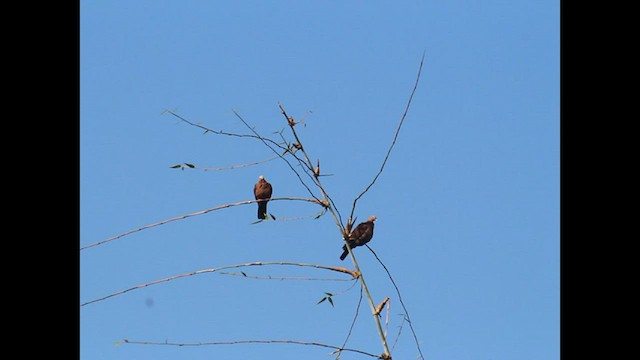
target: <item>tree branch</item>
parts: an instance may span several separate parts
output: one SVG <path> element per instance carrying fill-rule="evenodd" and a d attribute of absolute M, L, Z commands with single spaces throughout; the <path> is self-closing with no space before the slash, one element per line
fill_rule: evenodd
<path fill-rule="evenodd" d="M 93 303 L 105 300 L 109 298 L 123 294 L 127 292 L 157 284 L 195 275 L 207 273 L 211 273 L 227 269 L 254 266 L 276 265 L 310 267 L 327 270 L 339 272 L 351 275 L 353 278 L 357 278 L 361 275 L 355 271 L 342 267 L 325 266 L 321 265 L 295 262 L 253 262 L 250 263 L 231 265 L 194 271 L 164 278 L 135 286 L 122 290 L 107 295 L 81 304 L 80 307 Z"/>
<path fill-rule="evenodd" d="M 228 170 L 246 167 L 252 166 L 278 159 L 280 157 L 272 157 L 267 159 L 248 163 L 223 167 L 200 167 L 190 164 L 179 164 L 171 166 L 171 168 L 179 168 L 183 170 L 185 169 L 197 169 L 207 171 L 213 171 Z"/>
<path fill-rule="evenodd" d="M 81 251 L 86 249 L 106 243 L 140 231 L 175 221 L 208 213 L 214 211 L 235 206 L 251 204 L 262 200 L 246 200 L 244 201 L 222 205 L 188 214 L 178 216 L 141 227 L 126 232 L 109 238 L 104 240 L 93 243 L 80 248 Z M 315 203 L 326 207 L 326 205 L 317 199 L 290 197 L 281 197 L 279 198 L 272 198 L 268 201 L 290 200 L 291 201 L 303 201 Z"/>
<path fill-rule="evenodd" d="M 287 159 L 267 143 L 267 139 L 262 137 L 251 127 L 249 125 L 236 111 L 233 111 L 236 116 L 241 120 L 243 124 L 253 132 L 257 138 L 258 138 L 270 149 L 283 160 L 285 161 L 290 168 L 295 174 L 298 178 L 302 184 L 313 198 L 319 201 L 319 200 L 311 190 L 305 182 L 304 182 L 299 174 Z M 294 155 L 295 158 L 301 161 L 298 157 Z"/>
<path fill-rule="evenodd" d="M 249 275 L 243 272 L 238 273 L 236 272 L 220 272 L 221 275 L 226 275 L 237 276 L 249 279 L 264 280 L 290 280 L 313 281 L 352 281 L 356 278 L 347 279 L 331 278 L 323 278 L 301 277 L 294 277 L 272 276 L 259 276 Z"/>
<path fill-rule="evenodd" d="M 395 289 L 402 307 L 405 313 L 405 318 L 409 326 L 412 333 L 421 359 L 425 359 L 423 355 L 420 348 L 418 339 L 409 316 L 408 310 L 403 301 L 400 293 L 399 289 L 396 284 L 388 269 L 385 265 L 377 255 L 374 250 L 370 248 L 368 244 L 364 244 L 373 254 L 378 261 L 382 266 L 386 272 Z"/>
<path fill-rule="evenodd" d="M 309 170 L 313 172 L 314 176 L 312 179 L 323 195 L 325 201 L 329 202 L 333 205 L 328 208 L 331 213 L 334 217 L 336 224 L 343 235 L 345 231 L 339 211 L 335 204 L 324 188 L 319 178 L 319 160 L 318 163 L 318 167 L 314 169 L 313 164 L 302 143 L 295 129 L 296 122 L 295 122 L 294 118 L 289 116 L 286 111 L 280 103 L 277 103 L 283 115 L 287 120 L 289 126 L 296 141 L 297 146 L 295 147 L 301 150 L 307 162 L 305 165 Z"/>
<path fill-rule="evenodd" d="M 278 157 L 283 159 L 296 174 L 302 183 L 304 187 L 308 190 L 312 197 L 316 198 L 307 185 L 306 185 L 292 165 L 283 157 L 288 153 L 300 162 L 304 162 L 294 153 L 296 152 L 289 147 L 283 146 L 279 143 L 273 140 L 259 135 L 234 109 L 233 113 L 247 128 L 253 132 L 253 134 L 243 134 L 231 133 L 220 130 L 218 131 L 214 130 L 200 124 L 192 122 L 170 110 L 163 111 L 169 113 L 184 122 L 192 126 L 205 130 L 205 134 L 210 132 L 219 135 L 223 135 L 235 137 L 256 139 L 261 141 L 275 153 Z M 284 151 L 281 154 L 272 147 L 272 145 Z"/>
<path fill-rule="evenodd" d="M 373 354 L 360 350 L 334 346 L 318 342 L 314 342 L 293 340 L 245 340 L 223 341 L 200 342 L 194 343 L 161 342 L 139 341 L 135 341 L 124 339 L 122 341 L 129 344 L 152 345 L 179 346 L 197 346 L 220 345 L 251 344 L 271 344 L 276 343 L 291 344 L 317 346 L 334 349 L 339 352 L 344 351 L 353 352 L 377 358 L 382 358 L 378 355 Z"/>
<path fill-rule="evenodd" d="M 352 208 L 349 219 L 352 219 L 356 206 L 357 201 L 373 186 L 377 179 L 381 174 L 384 168 L 392 150 L 394 147 L 400 131 L 411 104 L 419 82 L 423 65 L 425 54 L 423 53 L 419 67 L 418 72 L 414 86 L 409 98 L 403 114 L 398 125 L 392 142 L 390 146 L 379 170 L 371 182 L 355 199 L 353 203 Z"/>

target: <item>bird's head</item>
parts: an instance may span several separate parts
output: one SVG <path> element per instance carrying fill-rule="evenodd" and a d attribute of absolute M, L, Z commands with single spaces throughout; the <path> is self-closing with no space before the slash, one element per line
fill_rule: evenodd
<path fill-rule="evenodd" d="M 377 218 L 375 215 L 372 215 L 368 220 L 370 222 L 372 222 L 378 219 Z"/>
<path fill-rule="evenodd" d="M 259 180 L 264 180 L 264 176 L 262 175 L 260 175 L 259 178 Z"/>

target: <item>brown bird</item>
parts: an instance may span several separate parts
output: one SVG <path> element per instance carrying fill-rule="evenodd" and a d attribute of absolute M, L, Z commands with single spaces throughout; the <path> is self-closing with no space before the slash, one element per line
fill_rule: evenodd
<path fill-rule="evenodd" d="M 364 245 L 372 239 L 374 227 L 374 221 L 377 219 L 376 216 L 371 216 L 368 220 L 359 224 L 349 235 L 347 241 L 352 250 L 356 247 Z M 343 245 L 343 252 L 340 257 L 340 260 L 344 260 L 348 254 L 348 251 L 346 245 Z"/>
<path fill-rule="evenodd" d="M 271 198 L 272 192 L 272 185 L 266 181 L 261 174 L 258 181 L 254 187 L 254 194 L 256 200 L 264 200 L 262 201 L 258 201 L 258 219 L 265 219 L 267 211 L 267 201 Z"/>

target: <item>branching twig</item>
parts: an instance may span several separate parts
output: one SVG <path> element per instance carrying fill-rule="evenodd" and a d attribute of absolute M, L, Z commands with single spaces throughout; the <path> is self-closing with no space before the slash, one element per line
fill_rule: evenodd
<path fill-rule="evenodd" d="M 298 145 L 297 148 L 301 150 L 307 162 L 303 165 L 314 174 L 312 179 L 317 187 L 319 188 L 323 195 L 325 201 L 329 202 L 333 205 L 328 208 L 331 213 L 334 217 L 336 224 L 343 235 L 345 232 L 341 216 L 338 209 L 333 201 L 324 188 L 319 178 L 320 177 L 319 170 L 319 159 L 318 162 L 318 166 L 314 168 L 313 164 L 302 143 L 295 129 L 296 122 L 295 122 L 294 118 L 289 116 L 286 111 L 280 103 L 278 103 L 281 112 L 286 119 L 294 137 Z"/>
<path fill-rule="evenodd" d="M 338 351 L 348 351 L 357 353 L 377 358 L 381 357 L 361 350 L 339 347 L 318 342 L 314 342 L 293 340 L 245 340 L 223 341 L 202 342 L 192 343 L 162 342 L 139 341 L 135 341 L 124 339 L 122 341 L 129 344 L 152 345 L 180 346 L 196 346 L 219 345 L 251 344 L 266 344 L 279 343 L 316 346 L 334 349 Z"/>
<path fill-rule="evenodd" d="M 405 313 L 405 317 L 408 324 L 412 333 L 421 359 L 424 359 L 420 348 L 418 339 L 414 329 L 413 328 L 411 320 L 407 309 L 402 299 L 399 289 L 396 284 L 388 269 L 385 265 L 369 245 L 365 243 L 365 245 L 373 254 L 378 261 L 382 266 L 386 272 L 395 289 L 402 307 Z"/>
<path fill-rule="evenodd" d="M 313 198 L 319 201 L 319 200 L 308 186 L 302 179 L 300 175 L 290 162 L 282 155 L 277 151 L 268 143 L 267 139 L 259 135 L 256 130 L 249 125 L 236 111 L 233 111 L 236 116 L 240 119 L 242 123 L 254 133 L 257 138 L 261 140 L 264 144 L 283 160 L 285 161 L 290 168 L 295 174 L 298 178 L 302 184 Z M 299 161 L 301 160 L 296 157 Z M 283 147 L 278 146 L 281 148 Z M 291 153 L 293 152 L 288 152 Z"/>
<path fill-rule="evenodd" d="M 200 124 L 190 121 L 171 110 L 166 110 L 162 113 L 167 112 L 184 122 L 192 126 L 205 130 L 205 134 L 210 132 L 219 135 L 224 135 L 234 137 L 259 139 L 263 141 L 267 141 L 272 143 L 276 146 L 281 147 L 281 145 L 270 139 L 265 138 L 261 138 L 261 137 L 254 134 L 239 134 L 226 132 L 221 130 L 217 131 L 209 128 Z"/>
<path fill-rule="evenodd" d="M 119 235 L 114 236 L 107 239 L 90 244 L 80 248 L 80 250 L 84 250 L 88 248 L 100 245 L 118 239 L 136 232 L 140 231 L 175 221 L 191 217 L 205 214 L 214 211 L 235 206 L 244 205 L 257 202 L 260 200 L 246 200 L 244 201 L 222 205 L 188 214 L 182 215 L 151 224 L 125 232 Z M 321 203 L 316 199 L 289 197 L 280 197 L 278 198 L 271 198 L 270 201 L 286 200 L 295 201 L 303 201 L 315 203 L 322 205 L 324 207 L 326 204 Z"/>
<path fill-rule="evenodd" d="M 174 276 L 139 285 L 81 304 L 82 306 L 122 294 L 129 291 L 179 278 L 226 269 L 246 266 L 263 265 L 285 265 L 308 266 L 350 274 L 354 279 L 359 278 L 361 285 L 361 292 L 357 311 L 347 337 L 344 344 L 348 341 L 358 314 L 363 292 L 367 297 L 382 343 L 384 351 L 383 355 L 376 355 L 356 350 L 333 346 L 315 342 L 309 342 L 290 340 L 245 340 L 221 342 L 197 343 L 170 343 L 132 342 L 128 340 L 123 341 L 129 343 L 183 346 L 253 343 L 289 343 L 329 347 L 337 350 L 339 359 L 341 351 L 353 351 L 383 359 L 391 359 L 391 354 L 386 339 L 387 331 L 383 331 L 379 316 L 384 306 L 388 301 L 388 297 L 376 308 L 357 261 L 346 239 L 348 235 L 337 207 L 322 185 L 320 177 L 319 159 L 315 168 L 295 130 L 296 122 L 292 117 L 288 116 L 282 106 L 278 104 L 293 134 L 296 141 L 290 144 L 283 138 L 285 146 L 261 135 L 252 127 L 235 111 L 233 112 L 253 134 L 234 134 L 221 131 L 215 131 L 189 121 L 168 110 L 168 112 L 189 124 L 219 135 L 253 138 L 259 140 L 279 157 L 284 160 L 313 198 L 303 200 L 322 204 L 333 216 L 343 236 L 355 267 L 355 271 L 344 268 L 329 267 L 311 264 L 284 262 L 260 262 L 226 266 L 201 270 Z M 374 185 L 384 169 L 397 140 L 402 126 L 409 110 L 420 79 L 425 55 L 423 54 L 414 85 L 388 150 L 378 171 L 372 180 L 358 196 L 354 199 L 349 217 L 347 221 L 347 229 L 354 222 L 353 217 L 357 203 L 362 196 Z M 80 250 L 104 243 L 140 230 L 211 211 L 230 206 L 250 203 L 256 201 L 246 201 L 174 218 L 131 231 L 84 247 Z M 284 157 L 288 153 L 292 154 L 305 173 L 322 193 L 324 200 L 320 200 L 306 183 L 291 162 Z M 411 328 L 421 358 L 423 358 L 421 350 L 407 310 L 399 291 L 389 271 L 371 248 L 367 245 L 387 273 L 396 290 L 401 304 L 406 313 L 404 318 Z M 296 149 L 302 151 L 304 160 L 295 154 Z M 387 312 L 387 327 L 388 323 L 389 306 Z M 283 149 L 284 153 L 280 154 Z"/>
<path fill-rule="evenodd" d="M 381 166 L 378 172 L 375 176 L 371 182 L 354 200 L 349 218 L 350 219 L 352 218 L 355 210 L 357 201 L 372 187 L 384 169 L 384 168 L 392 150 L 394 147 L 405 118 L 407 114 L 410 107 L 411 103 L 419 82 L 420 78 L 425 54 L 424 56 L 424 52 L 419 66 L 418 72 L 414 86 L 409 98 L 403 114 L 401 118 L 397 128 L 392 142 L 389 148 Z"/>
<path fill-rule="evenodd" d="M 301 177 L 284 157 L 288 153 L 290 154 L 300 162 L 304 161 L 298 157 L 289 147 L 283 146 L 279 143 L 273 140 L 260 135 L 250 126 L 246 122 L 236 111 L 232 111 L 242 122 L 245 126 L 251 130 L 254 134 L 243 134 L 231 133 L 220 130 L 214 130 L 200 124 L 192 122 L 170 110 L 163 111 L 169 113 L 184 122 L 192 126 L 205 130 L 205 134 L 210 132 L 219 135 L 223 135 L 235 137 L 256 139 L 261 141 L 271 149 L 278 157 L 283 159 L 289 165 L 299 178 Z M 304 181 L 303 184 L 314 198 L 315 197 Z M 283 150 L 282 154 L 274 150 L 273 146 Z"/>
<path fill-rule="evenodd" d="M 321 265 L 295 262 L 253 262 L 250 263 L 231 265 L 199 270 L 172 276 L 128 288 L 81 304 L 83 306 L 93 303 L 105 300 L 109 298 L 123 294 L 130 291 L 185 277 L 207 273 L 211 273 L 227 269 L 254 266 L 276 265 L 295 266 L 310 267 L 327 270 L 339 272 L 351 275 L 354 278 L 358 278 L 359 274 L 352 270 L 342 267 L 323 266 Z"/>

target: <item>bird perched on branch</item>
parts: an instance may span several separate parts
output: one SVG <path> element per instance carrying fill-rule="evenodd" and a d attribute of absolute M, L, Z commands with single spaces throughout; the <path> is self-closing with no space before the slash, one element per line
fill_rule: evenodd
<path fill-rule="evenodd" d="M 376 216 L 371 216 L 368 220 L 359 224 L 349 235 L 347 240 L 350 247 L 353 251 L 353 248 L 364 245 L 372 239 L 374 227 L 374 221 L 377 219 Z M 348 251 L 346 245 L 343 245 L 343 252 L 340 257 L 340 260 L 344 260 L 348 254 Z"/>
<path fill-rule="evenodd" d="M 265 219 L 267 211 L 267 201 L 271 198 L 272 192 L 272 185 L 264 179 L 264 176 L 260 175 L 258 181 L 254 187 L 254 194 L 256 200 L 264 200 L 262 201 L 258 201 L 258 219 Z"/>

